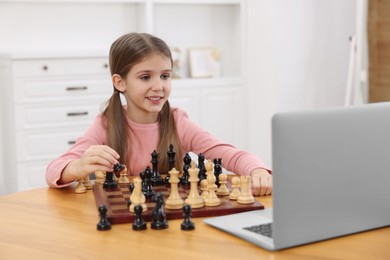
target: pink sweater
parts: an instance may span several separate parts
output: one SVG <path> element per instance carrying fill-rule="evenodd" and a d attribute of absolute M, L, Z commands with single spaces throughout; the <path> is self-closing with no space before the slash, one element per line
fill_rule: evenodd
<path fill-rule="evenodd" d="M 222 163 L 224 168 L 240 175 L 248 175 L 256 168 L 263 168 L 269 170 L 260 159 L 253 155 L 238 149 L 229 144 L 223 143 L 190 120 L 185 112 L 177 108 L 172 109 L 183 154 L 190 151 L 196 154 L 203 153 L 206 159 L 222 158 Z M 159 127 L 158 123 L 150 124 L 139 124 L 129 120 L 131 144 L 129 147 L 129 153 L 131 157 L 127 166 L 129 175 L 137 175 L 147 167 L 150 163 L 151 158 L 150 154 L 156 149 L 159 138 Z M 85 133 L 66 153 L 55 159 L 48 165 L 46 173 L 46 180 L 49 186 L 59 188 L 70 184 L 60 185 L 57 184 L 63 170 L 72 160 L 80 158 L 86 149 L 92 145 L 100 145 L 107 144 L 107 139 L 106 132 L 102 125 L 102 116 L 100 115 L 95 118 L 93 123 Z"/>

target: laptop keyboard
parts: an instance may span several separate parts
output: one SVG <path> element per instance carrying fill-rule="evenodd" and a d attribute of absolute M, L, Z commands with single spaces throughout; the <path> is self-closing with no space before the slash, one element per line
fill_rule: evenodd
<path fill-rule="evenodd" d="M 259 234 L 266 236 L 270 238 L 272 238 L 272 223 L 268 223 L 264 224 L 247 227 L 244 227 L 243 229 Z"/>

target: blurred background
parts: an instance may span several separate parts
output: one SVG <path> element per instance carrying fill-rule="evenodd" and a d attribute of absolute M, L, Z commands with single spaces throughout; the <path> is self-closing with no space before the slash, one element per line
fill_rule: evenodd
<path fill-rule="evenodd" d="M 370 102 L 382 102 L 390 99 L 390 2 L 382 0 L 297 0 L 293 1 L 273 0 L 126 0 L 119 1 L 89 0 L 38 0 L 0 0 L 0 68 L 1 108 L 0 195 L 45 185 L 44 175 L 47 164 L 69 148 L 90 124 L 112 92 L 107 56 L 111 43 L 122 34 L 134 31 L 151 33 L 165 40 L 172 49 L 175 61 L 171 104 L 186 109 L 192 119 L 221 139 L 256 154 L 271 166 L 271 119 L 274 113 L 324 107 L 358 105 Z"/>

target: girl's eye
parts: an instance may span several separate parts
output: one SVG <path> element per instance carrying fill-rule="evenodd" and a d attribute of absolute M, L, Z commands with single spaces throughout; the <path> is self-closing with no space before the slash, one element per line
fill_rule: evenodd
<path fill-rule="evenodd" d="M 163 79 L 169 79 L 170 78 L 170 74 L 166 73 L 168 74 L 162 74 L 161 77 Z"/>
<path fill-rule="evenodd" d="M 148 75 L 144 75 L 139 78 L 142 80 L 149 80 L 150 78 L 150 76 Z"/>

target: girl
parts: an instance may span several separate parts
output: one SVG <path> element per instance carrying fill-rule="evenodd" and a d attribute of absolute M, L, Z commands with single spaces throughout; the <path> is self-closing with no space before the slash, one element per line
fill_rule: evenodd
<path fill-rule="evenodd" d="M 191 151 L 197 154 L 202 153 L 208 158 L 222 158 L 223 167 L 240 175 L 251 175 L 253 195 L 269 195 L 272 191 L 272 177 L 265 165 L 256 156 L 237 149 L 231 145 L 223 143 L 189 120 L 185 112 L 177 108 L 171 108 L 168 100 L 171 91 L 172 59 L 170 49 L 161 39 L 145 33 L 130 33 L 120 37 L 111 46 L 109 56 L 109 62 L 113 85 L 113 93 L 105 109 L 101 115 L 97 116 L 93 123 L 83 136 L 64 154 L 50 163 L 47 168 L 46 175 L 46 181 L 50 187 L 63 187 L 96 171 L 113 171 L 113 165 L 119 162 L 126 164 L 129 175 L 138 175 L 150 162 L 150 153 L 156 149 L 160 155 L 159 172 L 166 173 L 170 170 L 168 166 L 167 153 L 169 145 L 173 144 L 176 150 L 176 169 L 182 169 L 181 165 L 183 156 L 186 152 Z M 120 93 L 124 95 L 127 105 L 121 105 Z"/>

